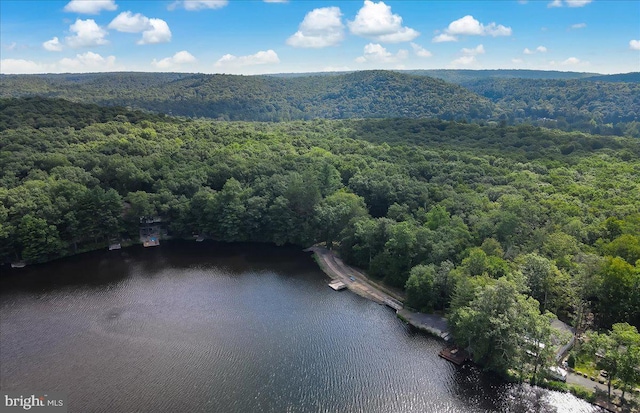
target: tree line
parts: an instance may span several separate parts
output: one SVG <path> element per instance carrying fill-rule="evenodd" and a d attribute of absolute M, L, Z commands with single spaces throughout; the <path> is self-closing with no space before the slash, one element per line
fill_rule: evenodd
<path fill-rule="evenodd" d="M 377 70 L 335 74 L 313 74 L 294 76 L 249 76 L 161 73 L 117 73 L 38 75 L 3 75 L 0 79 L 0 97 L 21 97 L 28 96 L 57 97 L 89 103 L 126 106 L 170 115 L 240 121 L 282 121 L 320 119 L 383 118 L 433 118 L 474 122 L 504 122 L 508 124 L 530 124 L 569 131 L 580 131 L 595 134 L 640 137 L 640 85 L 637 73 L 611 76 L 594 76 L 590 74 L 534 71 L 466 71 L 462 70 L 393 72 Z"/>

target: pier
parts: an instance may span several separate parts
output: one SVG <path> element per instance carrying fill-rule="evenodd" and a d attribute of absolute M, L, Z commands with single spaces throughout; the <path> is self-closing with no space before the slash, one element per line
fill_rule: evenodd
<path fill-rule="evenodd" d="M 334 280 L 328 284 L 331 289 L 338 291 L 347 288 L 346 284 L 339 280 Z"/>
<path fill-rule="evenodd" d="M 469 358 L 469 354 L 465 350 L 454 347 L 447 347 L 439 352 L 439 356 L 457 365 L 461 365 L 465 363 Z"/>

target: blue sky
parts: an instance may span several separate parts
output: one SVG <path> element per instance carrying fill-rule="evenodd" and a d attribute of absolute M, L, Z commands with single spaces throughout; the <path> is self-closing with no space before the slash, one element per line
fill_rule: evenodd
<path fill-rule="evenodd" d="M 60 1 L 0 0 L 0 73 L 19 73 L 123 71 L 162 71 L 249 74 L 378 69 L 529 69 L 615 73 L 640 71 L 640 1 L 596 0 L 397 1 L 225 0 L 195 1 L 150 1 L 86 0 Z"/>

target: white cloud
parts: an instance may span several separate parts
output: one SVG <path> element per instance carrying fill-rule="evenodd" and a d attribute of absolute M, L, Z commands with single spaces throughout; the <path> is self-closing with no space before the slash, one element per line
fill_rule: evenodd
<path fill-rule="evenodd" d="M 59 67 L 64 71 L 78 72 L 99 71 L 107 71 L 115 69 L 115 56 L 109 56 L 105 58 L 99 54 L 89 51 L 83 54 L 79 54 L 74 58 L 65 58 L 59 61 Z"/>
<path fill-rule="evenodd" d="M 57 52 L 62 51 L 62 45 L 59 41 L 58 37 L 53 37 L 51 40 L 45 41 L 42 45 L 44 49 L 48 51 Z"/>
<path fill-rule="evenodd" d="M 187 51 L 184 50 L 177 53 L 170 57 L 165 58 L 158 61 L 155 59 L 150 63 L 155 67 L 161 69 L 166 69 L 175 68 L 180 66 L 184 64 L 193 63 L 197 60 L 194 56 Z"/>
<path fill-rule="evenodd" d="M 116 58 L 113 56 L 103 57 L 99 54 L 89 51 L 82 54 L 78 54 L 73 58 L 64 58 L 54 63 L 44 63 L 20 59 L 4 59 L 0 61 L 0 73 L 7 74 L 51 73 L 67 73 L 71 72 L 75 73 L 108 71 L 123 70 L 121 66 L 116 65 Z"/>
<path fill-rule="evenodd" d="M 392 13 L 391 8 L 381 1 L 377 3 L 369 0 L 365 0 L 363 7 L 358 12 L 354 20 L 347 23 L 352 34 L 382 42 L 391 43 L 407 42 L 412 40 L 419 36 L 419 32 L 409 27 L 402 26 L 403 17 Z"/>
<path fill-rule="evenodd" d="M 108 34 L 106 30 L 97 25 L 93 19 L 89 19 L 85 20 L 77 19 L 75 23 L 70 26 L 70 31 L 75 34 L 72 36 L 66 37 L 67 44 L 73 48 L 97 46 L 107 44 L 108 42 L 104 37 Z"/>
<path fill-rule="evenodd" d="M 594 0 L 565 0 L 565 3 L 570 7 L 582 7 L 592 2 Z"/>
<path fill-rule="evenodd" d="M 169 10 L 173 10 L 177 8 L 183 8 L 188 11 L 197 11 L 205 9 L 217 9 L 222 8 L 228 5 L 228 0 L 183 0 L 181 1 L 176 1 L 170 4 L 168 7 Z"/>
<path fill-rule="evenodd" d="M 410 44 L 413 49 L 415 54 L 420 57 L 431 57 L 432 53 L 421 46 L 415 43 L 411 42 Z"/>
<path fill-rule="evenodd" d="M 585 23 L 578 23 L 570 26 L 570 28 L 575 30 L 576 29 L 581 29 L 586 27 L 588 25 Z"/>
<path fill-rule="evenodd" d="M 455 42 L 459 41 L 457 37 L 446 33 L 442 33 L 440 34 L 435 36 L 432 40 L 433 43 L 448 42 Z"/>
<path fill-rule="evenodd" d="M 64 12 L 72 12 L 80 14 L 99 14 L 103 10 L 110 11 L 114 11 L 118 8 L 114 0 L 71 0 L 64 8 Z"/>
<path fill-rule="evenodd" d="M 266 3 L 286 3 L 289 1 L 287 0 L 262 0 Z"/>
<path fill-rule="evenodd" d="M 388 52 L 386 48 L 379 44 L 368 43 L 364 48 L 364 55 L 357 58 L 354 60 L 359 63 L 373 62 L 384 63 L 394 63 L 407 58 L 408 56 L 408 51 L 401 49 L 395 54 Z"/>
<path fill-rule="evenodd" d="M 522 64 L 524 62 L 523 59 L 518 58 L 514 58 L 510 61 L 512 61 L 512 63 L 517 64 Z"/>
<path fill-rule="evenodd" d="M 461 52 L 465 55 L 469 56 L 473 56 L 481 54 L 484 54 L 485 52 L 484 46 L 481 44 L 472 49 L 466 48 L 461 49 Z"/>
<path fill-rule="evenodd" d="M 477 63 L 475 56 L 461 56 L 451 62 L 454 67 L 467 66 Z"/>
<path fill-rule="evenodd" d="M 542 46 L 538 46 L 535 50 L 530 50 L 529 48 L 525 48 L 523 51 L 524 54 L 531 55 L 537 53 L 546 53 L 548 49 L 544 46 L 540 45 Z"/>
<path fill-rule="evenodd" d="M 484 30 L 482 24 L 471 15 L 467 15 L 463 17 L 450 23 L 446 31 L 448 33 L 454 35 L 482 35 Z"/>
<path fill-rule="evenodd" d="M 108 28 L 116 30 L 120 32 L 133 33 L 138 33 L 151 28 L 148 18 L 143 15 L 139 13 L 134 15 L 130 11 L 126 11 L 121 13 L 116 17 L 109 23 Z"/>
<path fill-rule="evenodd" d="M 465 48 L 461 49 L 462 56 L 452 61 L 451 63 L 453 67 L 468 66 L 474 65 L 477 63 L 476 56 L 485 53 L 484 45 L 480 44 L 474 48 Z"/>
<path fill-rule="evenodd" d="M 306 14 L 306 15 L 299 27 L 298 31 L 287 39 L 287 44 L 294 47 L 307 48 L 321 48 L 335 45 L 342 41 L 344 37 L 344 26 L 341 20 L 342 13 L 338 7 L 328 7 L 324 8 L 317 8 Z"/>
<path fill-rule="evenodd" d="M 140 45 L 160 43 L 165 43 L 171 40 L 172 34 L 168 25 L 164 20 L 155 18 L 149 18 L 139 13 L 133 14 L 129 11 L 121 13 L 109 23 L 108 28 L 127 33 L 138 33 L 142 32 L 142 38 L 136 43 Z"/>
<path fill-rule="evenodd" d="M 457 36 L 462 35 L 493 36 L 491 37 L 508 36 L 512 35 L 512 29 L 503 25 L 499 25 L 494 22 L 492 22 L 487 25 L 481 23 L 471 15 L 467 15 L 450 23 L 443 33 L 434 37 L 432 40 L 434 42 L 457 41 Z"/>
<path fill-rule="evenodd" d="M 44 65 L 32 61 L 20 59 L 2 59 L 0 62 L 0 73 L 5 74 L 19 74 L 38 73 L 42 73 L 47 71 Z"/>
<path fill-rule="evenodd" d="M 582 62 L 579 59 L 575 57 L 569 57 L 569 58 L 562 62 L 561 64 L 564 65 L 576 65 Z"/>
<path fill-rule="evenodd" d="M 18 46 L 16 42 L 12 42 L 11 44 L 1 46 L 4 47 L 2 48 L 8 51 L 12 51 L 16 50 L 17 46 Z"/>
<path fill-rule="evenodd" d="M 510 36 L 512 33 L 512 29 L 503 25 L 497 25 L 497 24 L 493 22 L 486 26 L 484 27 L 486 36 L 487 35 L 489 35 L 493 37 L 506 36 Z"/>
<path fill-rule="evenodd" d="M 142 38 L 136 43 L 140 45 L 148 44 L 165 43 L 170 41 L 172 34 L 167 24 L 164 20 L 155 18 L 150 18 L 149 21 L 150 29 L 146 30 L 142 32 Z"/>
<path fill-rule="evenodd" d="M 548 4 L 549 9 L 550 8 L 561 7 L 566 4 L 569 7 L 582 7 L 592 2 L 594 0 L 553 0 L 552 2 Z"/>
<path fill-rule="evenodd" d="M 635 50 L 640 50 L 640 40 L 630 40 L 629 45 L 630 49 Z"/>
<path fill-rule="evenodd" d="M 269 64 L 276 64 L 280 62 L 277 53 L 272 49 L 265 51 L 260 51 L 253 55 L 241 56 L 240 57 L 230 54 L 226 54 L 215 63 L 214 67 L 228 67 L 235 68 L 239 67 Z"/>
<path fill-rule="evenodd" d="M 471 15 L 467 15 L 449 24 L 446 32 L 452 35 L 480 35 L 484 36 L 489 35 L 494 37 L 501 36 L 509 36 L 513 33 L 511 27 L 506 27 L 502 25 L 497 25 L 494 21 L 488 25 L 482 24 Z"/>

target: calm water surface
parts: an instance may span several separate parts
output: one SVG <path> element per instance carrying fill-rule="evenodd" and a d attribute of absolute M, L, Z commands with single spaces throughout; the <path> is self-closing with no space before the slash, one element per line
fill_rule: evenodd
<path fill-rule="evenodd" d="M 570 395 L 507 384 L 472 367 L 458 368 L 436 356 L 443 343 L 406 327 L 391 310 L 346 291 L 335 292 L 327 287 L 327 279 L 308 255 L 296 249 L 247 244 L 188 243 L 173 242 L 151 249 L 135 247 L 119 251 L 100 251 L 17 271 L 4 268 L 0 284 L 0 388 L 5 391 L 41 390 L 67 392 L 71 412 L 359 412 L 370 413 L 411 412 L 592 412 L 600 411 Z"/>

